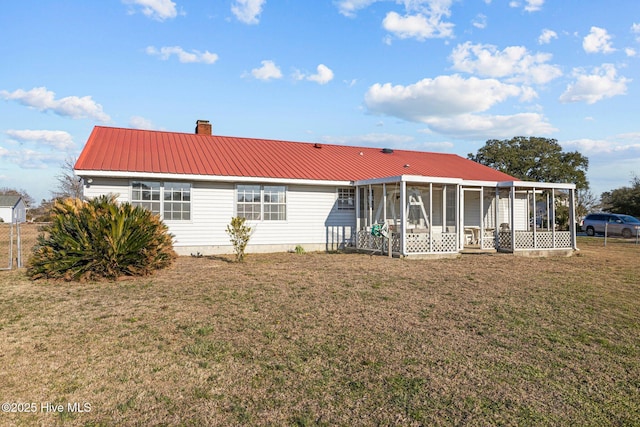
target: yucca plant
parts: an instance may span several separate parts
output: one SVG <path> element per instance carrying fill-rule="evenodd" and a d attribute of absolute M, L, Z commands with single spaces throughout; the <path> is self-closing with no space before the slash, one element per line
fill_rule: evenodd
<path fill-rule="evenodd" d="M 123 276 L 143 276 L 170 265 L 176 256 L 173 247 L 172 238 L 166 226 L 159 217 L 140 207 L 135 207 L 128 203 L 117 203 L 114 195 L 98 197 L 86 202 L 76 199 L 57 200 L 52 207 L 52 223 L 43 228 L 44 233 L 40 235 L 27 266 L 27 273 L 32 279 L 49 278 L 59 278 L 67 280 L 90 280 L 102 278 L 114 279 Z"/>

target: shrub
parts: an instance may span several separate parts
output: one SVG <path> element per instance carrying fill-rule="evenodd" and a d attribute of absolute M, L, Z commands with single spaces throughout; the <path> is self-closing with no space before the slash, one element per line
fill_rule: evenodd
<path fill-rule="evenodd" d="M 245 250 L 251 236 L 252 228 L 245 225 L 246 219 L 241 217 L 233 217 L 230 224 L 227 227 L 226 232 L 228 233 L 236 255 L 236 261 L 243 261 L 245 254 Z"/>
<path fill-rule="evenodd" d="M 43 228 L 44 234 L 40 235 L 27 266 L 27 273 L 32 279 L 51 278 L 60 278 L 66 280 L 91 280 L 103 278 L 113 279 L 123 276 L 143 276 L 170 265 L 176 256 L 168 229 L 158 216 L 140 207 L 135 207 L 128 203 L 117 203 L 114 195 L 98 197 L 87 202 L 76 199 L 67 199 L 56 201 L 52 208 L 52 222 Z"/>

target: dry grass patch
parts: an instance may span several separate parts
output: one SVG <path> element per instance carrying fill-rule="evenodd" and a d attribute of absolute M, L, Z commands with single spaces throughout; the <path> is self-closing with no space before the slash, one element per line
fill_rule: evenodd
<path fill-rule="evenodd" d="M 173 267 L 154 276 L 121 282 L 74 284 L 28 281 L 21 270 L 0 274 L 0 387 L 3 401 L 28 402 L 91 403 L 91 413 L 0 414 L 0 424 L 119 425 L 460 425 L 640 425 L 640 247 L 623 240 L 611 240 L 605 249 L 601 239 L 580 239 L 581 254 L 571 258 L 526 259 L 505 255 L 476 255 L 446 260 L 401 260 L 348 254 L 296 254 L 250 255 L 242 265 L 227 258 L 180 258 Z"/>

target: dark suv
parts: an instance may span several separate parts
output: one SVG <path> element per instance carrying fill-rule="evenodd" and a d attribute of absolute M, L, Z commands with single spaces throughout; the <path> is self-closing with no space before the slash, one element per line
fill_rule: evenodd
<path fill-rule="evenodd" d="M 607 235 L 620 235 L 625 238 L 629 238 L 637 235 L 640 231 L 640 220 L 632 216 L 619 214 L 601 213 L 595 213 L 593 214 L 588 214 L 584 219 L 582 225 L 582 229 L 585 230 L 588 236 L 594 236 L 596 233 L 601 234 L 605 234 L 605 224 L 606 226 Z"/>

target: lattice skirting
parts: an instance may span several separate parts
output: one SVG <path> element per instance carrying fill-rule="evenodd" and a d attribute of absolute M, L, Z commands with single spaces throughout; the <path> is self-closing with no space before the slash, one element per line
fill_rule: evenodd
<path fill-rule="evenodd" d="M 430 251 L 429 244 L 429 234 L 423 233 L 410 233 L 406 235 L 406 247 L 407 253 L 422 253 L 439 252 L 444 253 L 457 252 L 457 233 L 444 233 L 433 236 L 432 246 Z M 362 230 L 357 233 L 357 248 L 378 251 L 382 250 L 386 252 L 387 244 L 385 238 L 372 236 L 368 231 Z M 397 233 L 392 233 L 392 247 L 394 252 L 400 252 L 400 237 Z"/>
<path fill-rule="evenodd" d="M 515 231 L 515 241 L 516 249 L 542 249 L 565 248 L 571 248 L 571 231 L 555 231 L 555 247 L 554 244 L 554 233 L 550 231 L 544 231 L 536 232 L 534 241 L 534 233 L 531 231 Z M 510 232 L 499 232 L 499 248 L 504 249 L 511 249 L 511 236 Z"/>
<path fill-rule="evenodd" d="M 387 252 L 388 239 L 380 236 L 372 236 L 369 231 L 362 230 L 357 232 L 357 248 L 362 249 L 366 249 L 376 251 L 384 250 L 382 251 Z M 392 248 L 393 252 L 400 252 L 400 238 L 396 233 L 392 233 Z"/>

